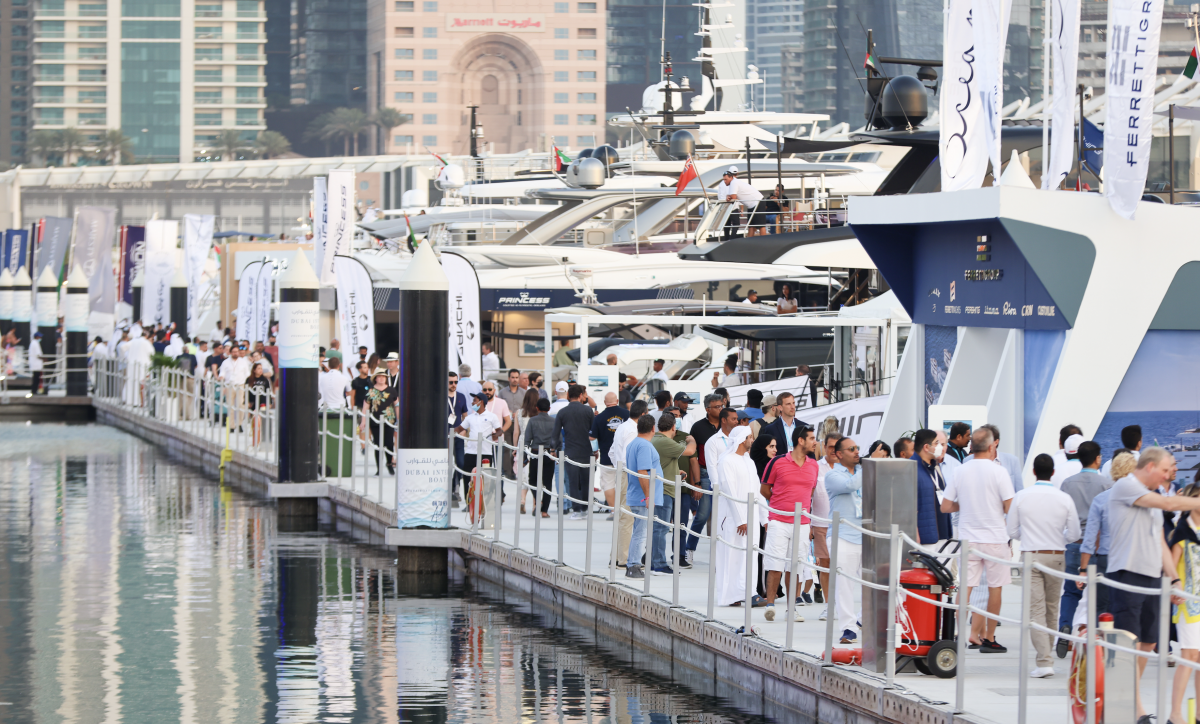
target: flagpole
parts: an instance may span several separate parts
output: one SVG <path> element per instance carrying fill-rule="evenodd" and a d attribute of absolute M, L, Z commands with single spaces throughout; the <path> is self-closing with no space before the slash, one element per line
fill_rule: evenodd
<path fill-rule="evenodd" d="M 1174 202 L 1175 170 L 1174 161 L 1174 137 L 1173 128 L 1175 103 L 1169 104 L 1169 167 L 1170 171 L 1169 176 L 1170 185 L 1169 196 L 1171 206 Z"/>
<path fill-rule="evenodd" d="M 1051 73 L 1050 66 L 1052 50 L 1053 28 L 1053 2 L 1048 2 L 1043 5 L 1046 9 L 1046 20 L 1045 27 L 1050 31 L 1045 34 L 1044 45 L 1043 70 L 1043 118 L 1042 173 L 1044 177 L 1048 172 L 1050 151 L 1049 146 L 1049 140 L 1051 113 Z M 1055 184 L 1052 190 L 1057 188 L 1059 184 Z M 1043 188 L 1050 188 L 1047 184 Z"/>

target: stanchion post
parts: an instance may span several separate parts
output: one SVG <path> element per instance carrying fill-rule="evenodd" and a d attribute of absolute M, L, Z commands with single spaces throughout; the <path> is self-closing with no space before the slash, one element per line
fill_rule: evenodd
<path fill-rule="evenodd" d="M 1019 682 L 1018 719 L 1018 724 L 1026 724 L 1027 718 L 1028 676 L 1023 674 L 1028 658 L 1028 650 L 1030 643 L 1030 634 L 1032 595 L 1031 587 L 1032 565 L 1032 553 L 1025 550 L 1022 554 L 1022 595 L 1021 626 L 1018 632 L 1020 637 L 1019 648 L 1018 673 Z"/>
<path fill-rule="evenodd" d="M 707 620 L 713 620 L 715 612 L 715 572 L 719 524 L 718 509 L 720 497 L 719 491 L 715 487 L 706 493 L 711 496 L 710 515 L 709 544 L 708 597 L 706 615 Z M 732 544 L 732 540 L 726 544 Z"/>
<path fill-rule="evenodd" d="M 618 557 L 620 521 L 624 502 L 619 495 L 623 482 L 628 482 L 623 461 L 616 464 L 616 490 L 617 494 L 614 505 L 611 550 L 609 569 L 609 582 L 615 581 L 616 576 L 616 569 Z"/>
<path fill-rule="evenodd" d="M 653 527 L 655 522 L 654 507 L 654 467 L 647 471 L 646 518 L 646 524 L 644 534 L 644 558 L 645 562 L 642 567 L 644 576 L 643 583 L 643 591 L 645 595 L 650 595 L 650 584 L 653 568 Z"/>
<path fill-rule="evenodd" d="M 535 557 L 538 557 L 540 553 L 540 544 L 541 514 L 540 507 L 542 498 L 545 493 L 543 481 L 544 477 L 542 473 L 544 466 L 549 463 L 545 453 L 545 449 L 544 445 L 539 445 L 538 459 L 539 461 L 539 473 L 537 476 L 537 494 L 534 504 L 535 515 L 534 538 L 534 543 L 533 552 Z"/>
<path fill-rule="evenodd" d="M 965 684 L 966 674 L 965 667 L 968 641 L 970 633 L 969 600 L 967 593 L 967 570 L 970 544 L 966 541 L 962 541 L 959 553 L 960 557 L 956 600 L 958 605 L 957 616 L 956 696 L 954 713 L 963 713 L 965 701 Z"/>
<path fill-rule="evenodd" d="M 834 510 L 832 514 L 832 519 L 830 529 L 830 555 L 829 572 L 827 578 L 828 590 L 824 592 L 826 604 L 826 632 L 824 661 L 826 665 L 833 665 L 832 655 L 836 618 L 836 598 L 838 571 L 838 556 L 841 519 L 839 511 Z"/>
<path fill-rule="evenodd" d="M 1166 722 L 1170 712 L 1169 703 L 1169 689 L 1168 685 L 1169 677 L 1169 635 L 1172 583 L 1168 576 L 1163 576 L 1161 580 L 1161 591 L 1159 597 L 1158 644 L 1157 649 L 1158 676 L 1156 683 L 1156 703 L 1157 721 Z"/>
<path fill-rule="evenodd" d="M 560 449 L 557 461 L 558 477 L 558 502 L 556 506 L 558 521 L 557 529 L 558 535 L 557 560 L 559 564 L 565 564 L 564 557 L 564 535 L 565 515 L 562 503 L 564 499 L 568 497 L 565 492 L 566 484 L 566 458 L 564 449 Z"/>
<path fill-rule="evenodd" d="M 793 638 L 795 602 L 798 591 L 798 583 L 799 563 L 798 558 L 800 523 L 802 519 L 802 504 L 797 502 L 794 509 L 792 525 L 793 529 L 788 572 L 786 570 L 784 574 L 786 581 L 785 589 L 787 592 L 786 627 L 785 650 L 792 650 Z"/>
<path fill-rule="evenodd" d="M 755 579 L 754 572 L 754 545 L 752 541 L 756 538 L 755 519 L 755 497 L 753 493 L 747 495 L 746 537 L 745 544 L 746 548 L 745 598 L 743 603 L 744 611 L 744 635 L 751 635 L 751 621 L 752 603 L 755 589 L 754 584 Z"/>
<path fill-rule="evenodd" d="M 590 457 L 588 471 L 587 500 L 584 575 L 591 575 L 592 559 L 593 532 L 595 505 L 594 496 L 596 472 L 598 461 L 595 457 Z"/>
<path fill-rule="evenodd" d="M 527 475 L 524 471 L 524 447 L 519 436 L 518 441 L 514 470 L 516 481 L 517 502 L 521 500 L 527 491 L 528 483 Z M 514 536 L 513 549 L 519 548 L 520 542 L 521 520 L 521 506 L 519 502 L 514 505 Z M 537 515 L 537 501 L 535 500 L 534 509 Z"/>
<path fill-rule="evenodd" d="M 681 555 L 680 548 L 680 541 L 681 533 L 680 528 L 682 500 L 684 491 L 681 474 L 677 473 L 675 480 L 675 492 L 672 521 L 673 538 L 672 545 L 673 555 L 672 576 L 673 580 L 672 601 L 673 605 L 679 606 L 679 588 Z"/>
<path fill-rule="evenodd" d="M 496 483 L 494 497 L 495 513 L 493 517 L 494 526 L 493 531 L 493 541 L 499 541 L 502 524 L 503 480 L 502 464 L 495 466 L 495 477 Z M 503 444 L 503 437 L 497 444 Z"/>
<path fill-rule="evenodd" d="M 886 644 L 886 687 L 891 688 L 894 684 L 895 671 L 896 625 L 896 616 L 898 601 L 899 574 L 902 558 L 901 541 L 898 524 L 892 524 L 889 551 L 890 555 Z"/>
<path fill-rule="evenodd" d="M 1098 621 L 1098 596 L 1099 586 L 1096 565 L 1090 562 L 1086 573 L 1087 603 L 1087 628 L 1085 635 L 1087 642 L 1085 650 L 1086 656 L 1086 716 L 1085 723 L 1090 724 L 1096 724 L 1097 720 L 1096 703 L 1097 686 L 1096 675 L 1096 668 L 1099 664 L 1098 645 L 1099 638 L 1097 629 Z"/>

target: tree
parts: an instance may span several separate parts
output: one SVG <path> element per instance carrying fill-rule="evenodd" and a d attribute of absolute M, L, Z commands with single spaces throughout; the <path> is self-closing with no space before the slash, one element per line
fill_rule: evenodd
<path fill-rule="evenodd" d="M 221 152 L 223 161 L 228 161 L 237 160 L 238 154 L 246 149 L 246 145 L 241 136 L 241 132 L 235 129 L 225 129 L 219 135 L 217 141 L 216 146 Z"/>
<path fill-rule="evenodd" d="M 284 135 L 278 132 L 269 130 L 260 132 L 255 147 L 256 152 L 268 159 L 288 153 L 291 149 L 290 143 Z"/>
<path fill-rule="evenodd" d="M 344 108 L 338 108 L 333 111 L 318 117 L 310 127 L 309 132 L 312 137 L 328 141 L 339 138 L 343 141 L 344 155 L 351 155 L 351 143 L 353 147 L 353 155 L 358 155 L 358 144 L 360 135 L 372 125 L 371 120 L 364 111 L 358 109 Z"/>
<path fill-rule="evenodd" d="M 58 136 L 58 132 L 46 130 L 40 130 L 33 133 L 30 140 L 30 149 L 34 157 L 40 157 L 43 166 L 49 166 L 50 158 L 57 153 L 60 147 Z"/>
<path fill-rule="evenodd" d="M 130 163 L 134 157 L 133 141 L 118 129 L 108 129 L 101 139 L 95 151 L 95 157 L 105 163 L 112 165 L 119 165 L 123 163 Z"/>
<path fill-rule="evenodd" d="M 69 127 L 64 129 L 57 134 L 58 140 L 58 150 L 61 151 L 63 158 L 63 166 L 72 165 L 71 158 L 73 154 L 82 150 L 86 142 L 86 136 L 76 128 Z"/>
<path fill-rule="evenodd" d="M 386 155 L 390 147 L 392 129 L 401 125 L 409 121 L 412 117 L 401 113 L 394 108 L 386 107 L 379 107 L 371 117 L 371 122 L 376 126 L 383 130 L 384 138 L 383 150 Z"/>
<path fill-rule="evenodd" d="M 332 113 L 325 113 L 318 116 L 311 121 L 303 136 L 304 140 L 308 141 L 317 140 L 324 141 L 325 145 L 325 155 L 330 157 L 330 141 L 333 139 L 329 132 Z"/>

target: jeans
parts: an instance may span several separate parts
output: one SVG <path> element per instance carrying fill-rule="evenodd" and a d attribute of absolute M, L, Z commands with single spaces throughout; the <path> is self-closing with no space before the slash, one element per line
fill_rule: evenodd
<path fill-rule="evenodd" d="M 741 215 L 739 207 L 735 205 L 728 218 L 723 230 L 723 234 L 722 241 L 727 241 L 733 238 L 740 238 L 740 235 L 737 233 L 741 225 Z"/>
<path fill-rule="evenodd" d="M 564 462 L 566 478 L 566 493 L 572 500 L 567 502 L 570 510 L 578 512 L 586 512 L 588 508 L 588 502 L 590 498 L 588 489 L 589 467 L 580 467 L 570 462 Z M 587 464 L 586 460 L 578 461 Z"/>
<path fill-rule="evenodd" d="M 627 568 L 640 567 L 642 557 L 645 551 L 646 521 L 643 517 L 647 514 L 648 506 L 629 506 L 629 510 L 635 515 L 640 516 L 633 519 L 633 531 L 628 550 L 626 561 Z"/>
<path fill-rule="evenodd" d="M 540 474 L 542 485 L 542 493 L 540 505 L 540 511 L 544 513 L 548 512 L 551 503 L 554 484 L 552 477 L 554 472 L 554 467 L 552 463 L 542 458 L 538 458 L 535 454 L 530 459 L 528 470 L 528 484 L 533 486 L 532 494 L 534 507 L 538 507 L 537 494 L 537 485 Z"/>
<path fill-rule="evenodd" d="M 686 535 L 683 545 L 685 551 L 695 551 L 701 539 L 694 534 L 702 534 L 711 516 L 712 500 L 712 495 L 703 495 L 698 502 L 689 494 L 685 494 L 683 500 L 683 507 L 681 511 L 681 524 L 689 527 L 691 534 Z M 700 486 L 706 491 L 711 491 L 712 487 L 706 471 L 702 469 Z M 688 525 L 689 518 L 692 522 Z"/>
<path fill-rule="evenodd" d="M 465 466 L 465 447 L 464 449 L 465 440 L 461 439 L 456 436 L 454 440 L 454 450 L 455 466 L 459 469 L 467 469 Z M 453 493 L 457 498 L 460 484 L 461 482 L 465 491 L 465 483 L 462 483 L 463 479 L 463 475 L 455 471 L 454 478 L 454 483 L 452 487 Z"/>
<path fill-rule="evenodd" d="M 1061 601 L 1059 607 L 1058 626 L 1060 630 L 1065 626 L 1070 627 L 1082 594 L 1074 581 L 1067 580 L 1063 582 Z M 1069 543 L 1066 547 L 1064 561 L 1064 572 L 1074 575 L 1078 573 L 1081 559 L 1081 543 Z M 1107 587 L 1101 586 L 1102 589 Z"/>
<path fill-rule="evenodd" d="M 674 498 L 664 495 L 663 500 L 665 504 L 654 507 L 654 514 L 656 519 L 653 532 L 651 563 L 652 570 L 665 570 L 670 566 L 666 555 L 668 536 L 671 529 L 669 523 L 673 521 L 674 505 Z"/>

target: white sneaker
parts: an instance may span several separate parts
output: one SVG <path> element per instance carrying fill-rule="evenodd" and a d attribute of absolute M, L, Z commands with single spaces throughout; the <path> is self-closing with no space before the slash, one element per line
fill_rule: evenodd
<path fill-rule="evenodd" d="M 1048 678 L 1053 676 L 1055 672 L 1052 667 L 1037 667 L 1032 670 L 1030 674 L 1030 678 Z"/>
<path fill-rule="evenodd" d="M 805 621 L 804 617 L 797 611 L 795 614 L 794 621 L 795 622 L 801 623 Z"/>
<path fill-rule="evenodd" d="M 586 514 L 578 511 L 570 513 L 569 520 L 580 520 L 586 518 Z"/>
<path fill-rule="evenodd" d="M 821 614 L 819 616 L 819 620 L 822 621 L 826 621 L 827 619 L 827 606 L 826 608 L 822 610 Z"/>
<path fill-rule="evenodd" d="M 775 607 L 772 605 L 764 607 L 764 616 L 765 620 L 770 621 L 775 621 Z"/>

